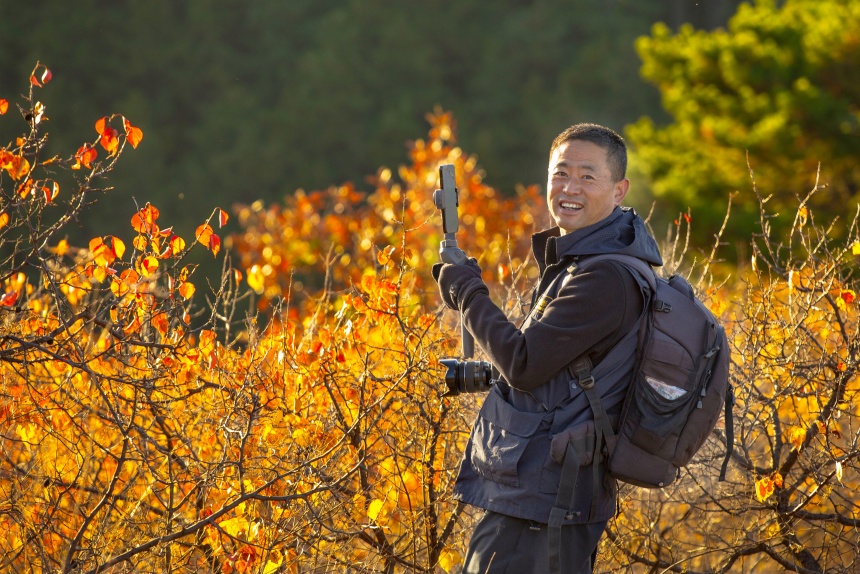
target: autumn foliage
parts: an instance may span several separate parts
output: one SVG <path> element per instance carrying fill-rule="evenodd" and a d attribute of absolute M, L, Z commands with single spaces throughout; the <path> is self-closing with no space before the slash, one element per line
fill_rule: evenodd
<path fill-rule="evenodd" d="M 457 146 L 454 119 L 440 109 L 429 115 L 429 136 L 410 145 L 404 166 L 378 169 L 367 192 L 348 184 L 289 195 L 282 205 L 244 204 L 233 209 L 242 232 L 221 238 L 228 212 L 208 207 L 193 235 L 182 237 L 149 202 L 129 213 L 126 234 L 94 236 L 85 246 L 70 245 L 62 231 L 100 190 L 122 154 L 146 143 L 141 130 L 120 114 L 105 114 L 68 156 L 44 157 L 43 108 L 36 97 L 52 74 L 39 63 L 22 104 L 0 98 L 0 121 L 11 121 L 15 105 L 28 130 L 0 150 L 0 527 L 0 570 L 15 572 L 456 572 L 473 516 L 451 498 L 451 486 L 480 396 L 443 399 L 440 358 L 458 355 L 456 317 L 441 306 L 428 270 L 437 260 L 442 225 L 432 199 L 441 163 L 454 163 L 460 195 L 461 245 L 480 262 L 494 298 L 515 319 L 528 304 L 528 286 L 538 272 L 528 259 L 530 233 L 543 226 L 544 201 L 536 185 L 504 198 L 483 183 L 478 161 Z M 854 266 L 860 251 L 856 228 L 848 246 L 832 246 L 806 211 L 785 244 L 764 233 L 756 239 L 756 265 L 717 282 L 709 273 L 712 258 L 685 253 L 682 231 L 696 216 L 679 217 L 667 243 L 669 267 L 689 274 L 730 330 L 738 404 L 735 410 L 735 453 L 726 483 L 716 482 L 726 434 L 722 427 L 678 485 L 661 492 L 624 488 L 620 511 L 602 545 L 599 571 L 772 571 L 775 565 L 803 572 L 852 572 L 858 527 L 858 325 Z M 196 277 L 190 250 L 205 250 L 224 261 L 221 278 Z M 73 181 L 59 189 L 59 172 Z"/>

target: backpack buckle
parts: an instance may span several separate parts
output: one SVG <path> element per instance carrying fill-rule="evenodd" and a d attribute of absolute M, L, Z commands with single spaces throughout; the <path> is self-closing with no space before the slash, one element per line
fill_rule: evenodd
<path fill-rule="evenodd" d="M 579 379 L 579 384 L 581 388 L 585 390 L 589 390 L 594 387 L 595 383 L 594 377 L 589 372 L 588 376 Z"/>
<path fill-rule="evenodd" d="M 658 312 L 670 312 L 672 308 L 671 304 L 665 301 L 661 300 L 655 300 L 654 305 L 654 310 Z"/>

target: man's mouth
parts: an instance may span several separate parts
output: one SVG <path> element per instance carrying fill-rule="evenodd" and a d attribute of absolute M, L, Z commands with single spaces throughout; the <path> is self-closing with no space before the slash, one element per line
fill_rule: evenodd
<path fill-rule="evenodd" d="M 579 210 L 583 208 L 583 205 L 579 203 L 567 201 L 561 201 L 559 204 L 559 208 L 567 210 Z"/>

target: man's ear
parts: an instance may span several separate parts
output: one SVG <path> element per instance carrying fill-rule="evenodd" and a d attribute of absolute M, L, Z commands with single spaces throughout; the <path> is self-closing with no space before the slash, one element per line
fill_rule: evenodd
<path fill-rule="evenodd" d="M 614 205 L 617 206 L 621 205 L 628 191 L 629 187 L 629 179 L 625 178 L 615 184 L 614 193 Z"/>

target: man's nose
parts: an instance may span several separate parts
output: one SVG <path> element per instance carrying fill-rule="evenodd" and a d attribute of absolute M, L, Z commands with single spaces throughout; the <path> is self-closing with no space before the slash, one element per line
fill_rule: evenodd
<path fill-rule="evenodd" d="M 580 187 L 576 179 L 571 178 L 562 184 L 562 191 L 569 194 L 578 194 L 580 191 Z"/>

